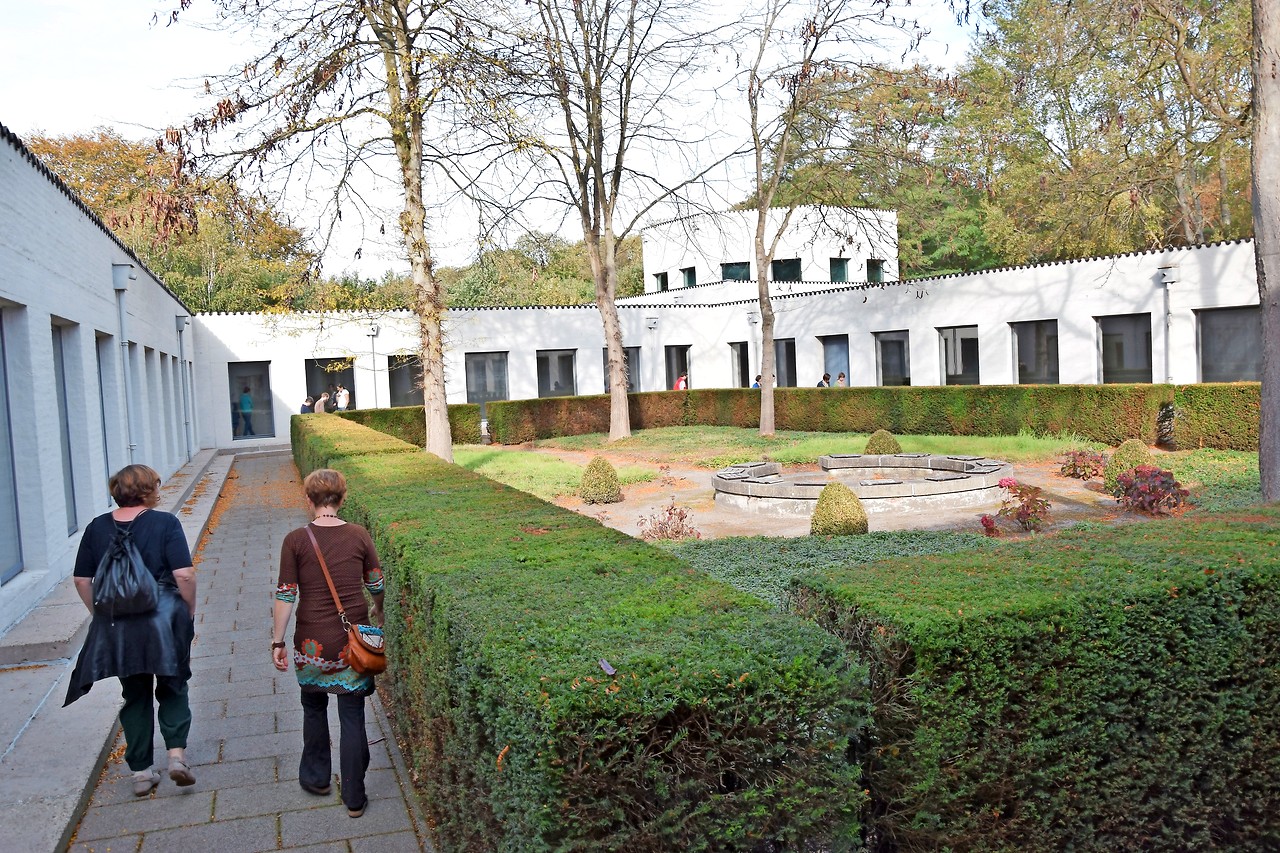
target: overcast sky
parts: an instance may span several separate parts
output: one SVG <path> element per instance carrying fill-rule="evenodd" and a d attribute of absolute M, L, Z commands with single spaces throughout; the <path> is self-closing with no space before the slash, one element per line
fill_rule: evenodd
<path fill-rule="evenodd" d="M 250 53 L 247 45 L 237 44 L 229 34 L 197 28 L 202 4 L 198 1 L 179 25 L 165 27 L 163 18 L 178 1 L 130 0 L 0 0 L 4 8 L 0 39 L 0 122 L 22 137 L 32 134 L 63 135 L 87 132 L 99 126 L 111 126 L 127 138 L 150 139 L 167 126 L 181 124 L 197 107 L 203 75 L 219 72 Z M 963 58 L 967 38 L 953 23 L 941 0 L 918 0 L 913 4 L 923 22 L 935 32 L 925 46 L 925 57 L 934 64 L 953 66 Z M 393 245 L 380 249 L 367 245 L 359 262 L 352 257 L 359 236 L 340 233 L 326 261 L 325 272 L 335 274 L 347 269 L 376 278 L 385 270 L 407 268 Z M 439 262 L 450 265 L 467 264 L 475 248 L 463 237 L 436 240 Z M 304 229 L 316 227 L 304 209 L 286 211 Z M 396 205 L 394 195 L 384 203 Z"/>

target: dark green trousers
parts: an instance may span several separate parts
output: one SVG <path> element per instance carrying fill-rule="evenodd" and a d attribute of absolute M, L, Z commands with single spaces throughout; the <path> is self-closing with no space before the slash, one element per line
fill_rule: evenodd
<path fill-rule="evenodd" d="M 189 704 L 187 682 L 182 682 L 179 690 L 173 687 L 174 679 L 156 679 L 153 675 L 145 673 L 121 678 L 123 705 L 118 716 L 126 739 L 125 760 L 134 772 L 150 769 L 153 765 L 154 728 L 157 717 L 166 748 L 186 747 L 192 716 Z M 159 707 L 157 715 L 156 702 Z"/>

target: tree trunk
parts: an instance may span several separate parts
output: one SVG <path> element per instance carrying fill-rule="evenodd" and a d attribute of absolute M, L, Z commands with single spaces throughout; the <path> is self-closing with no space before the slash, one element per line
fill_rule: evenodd
<path fill-rule="evenodd" d="M 435 276 L 425 228 L 426 214 L 423 196 L 423 120 L 417 76 L 414 72 L 413 36 L 404 29 L 404 19 L 395 8 L 383 7 L 376 11 L 384 13 L 381 21 L 371 6 L 364 11 L 380 40 L 387 74 L 386 89 L 390 106 L 388 124 L 400 167 L 405 195 L 400 225 L 411 268 L 415 307 L 418 319 L 423 377 L 426 450 L 448 462 L 453 462 L 451 433 L 448 415 L 443 362 L 444 348 L 442 321 L 445 310 L 443 293 Z"/>
<path fill-rule="evenodd" d="M 1254 121 L 1252 153 L 1253 169 L 1253 212 L 1257 277 L 1260 297 L 1262 328 L 1262 362 L 1259 463 L 1263 498 L 1269 502 L 1280 500 L 1280 10 L 1273 0 L 1252 0 L 1254 36 L 1253 35 Z"/>
<path fill-rule="evenodd" d="M 615 298 L 617 289 L 616 241 L 610 223 L 606 223 L 604 233 L 596 245 L 592 264 L 596 282 L 596 301 L 601 317 L 607 353 L 607 366 L 610 390 L 610 427 L 608 440 L 612 442 L 632 436 L 629 413 L 627 370 L 623 337 Z"/>
<path fill-rule="evenodd" d="M 761 385 L 760 434 L 767 437 L 775 434 L 775 406 L 776 364 L 774 335 L 775 317 L 769 293 L 768 276 L 770 259 L 765 247 L 766 209 L 758 210 L 758 217 L 755 244 L 758 296 L 760 308 L 762 341 L 761 350 Z"/>

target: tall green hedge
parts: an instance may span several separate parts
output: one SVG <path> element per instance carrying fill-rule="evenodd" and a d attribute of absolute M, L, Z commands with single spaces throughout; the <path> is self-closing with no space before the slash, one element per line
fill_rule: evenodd
<path fill-rule="evenodd" d="M 1266 508 L 1245 515 L 1078 530 L 1052 539 L 971 555 L 941 555 L 828 571 L 801 578 L 791 590 L 792 608 L 838 635 L 852 655 L 870 666 L 874 710 L 864 783 L 872 797 L 868 828 L 868 850 L 1075 851 L 1280 850 L 1280 573 L 1277 568 L 1280 508 Z"/>
<path fill-rule="evenodd" d="M 426 447 L 426 435 L 424 411 L 422 405 L 379 409 L 359 409 L 338 413 L 339 416 L 396 437 L 419 447 Z M 452 443 L 457 444 L 477 444 L 481 441 L 480 424 L 480 407 L 476 404 L 452 404 L 447 406 Z"/>
<path fill-rule="evenodd" d="M 1251 450 L 1257 447 L 1259 385 L 1252 383 L 1214 385 L 1060 385 L 815 388 L 780 388 L 775 390 L 776 427 L 784 430 L 870 432 L 881 428 L 900 434 L 1002 435 L 1028 430 L 1039 433 L 1071 433 L 1113 445 L 1135 436 L 1152 445 L 1157 441 L 1157 418 L 1163 405 L 1175 405 L 1174 436 L 1175 446 Z M 488 409 L 490 433 L 498 443 L 515 444 L 536 439 L 609 430 L 609 397 L 597 396 L 491 402 Z M 753 428 L 759 425 L 759 391 L 754 389 L 712 389 L 629 394 L 630 418 L 635 429 L 698 424 Z"/>
<path fill-rule="evenodd" d="M 303 470 L 326 463 L 343 470 L 350 484 L 346 508 L 372 531 L 386 573 L 391 688 L 395 718 L 441 850 L 699 850 L 848 849 L 855 844 L 863 795 L 848 743 L 863 721 L 865 670 L 849 667 L 833 637 L 696 572 L 666 552 L 425 454 L 399 451 L 350 456 L 351 447 L 372 440 L 371 430 L 340 418 L 295 418 L 295 457 Z"/>

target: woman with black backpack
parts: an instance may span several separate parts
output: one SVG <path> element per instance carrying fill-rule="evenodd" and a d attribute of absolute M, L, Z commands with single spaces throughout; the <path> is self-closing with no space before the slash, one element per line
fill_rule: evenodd
<path fill-rule="evenodd" d="M 177 516 L 153 509 L 159 502 L 160 477 L 151 467 L 134 463 L 112 476 L 108 486 L 118 508 L 94 519 L 85 527 L 73 571 L 76 589 L 92 616 L 89 631 L 73 672 L 64 706 L 85 695 L 96 681 L 110 677 L 120 678 L 124 703 L 118 716 L 126 739 L 125 759 L 133 772 L 134 795 L 147 796 L 159 783 L 162 775 L 152 767 L 156 702 L 161 732 L 168 750 L 168 776 L 179 786 L 190 786 L 196 781 L 186 761 L 185 750 L 192 717 L 188 696 L 196 598 L 196 577 L 185 535 Z"/>

